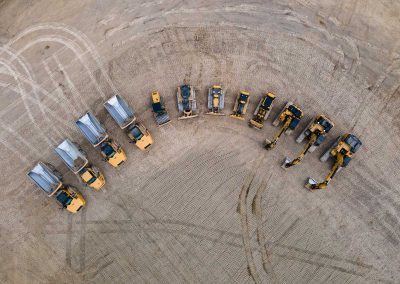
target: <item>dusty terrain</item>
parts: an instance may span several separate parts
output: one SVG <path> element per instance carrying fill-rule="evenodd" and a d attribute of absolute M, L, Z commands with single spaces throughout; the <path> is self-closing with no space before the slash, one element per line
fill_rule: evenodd
<path fill-rule="evenodd" d="M 400 5 L 398 1 L 317 0 L 277 1 L 78 1 L 0 1 L 0 150 L 2 154 L 0 184 L 0 283 L 335 283 L 398 283 L 400 278 L 400 194 L 398 169 L 400 165 L 400 91 Z M 273 135 L 277 129 L 268 120 L 262 132 L 248 128 L 245 122 L 226 117 L 205 116 L 207 88 L 214 83 L 222 84 L 227 91 L 225 112 L 229 113 L 239 89 L 251 92 L 248 120 L 262 94 L 270 90 L 277 95 L 271 119 L 289 99 L 295 102 L 305 110 L 305 117 L 293 135 L 284 137 L 273 151 L 267 152 L 261 147 L 264 139 Z M 64 174 L 66 182 L 77 187 L 87 199 L 87 208 L 73 216 L 62 210 L 27 180 L 25 175 L 38 159 L 52 163 Z M 326 191 L 311 193 L 302 187 L 309 174 L 322 180 L 331 166 L 320 162 L 317 158 L 335 137 L 346 132 L 354 132 L 365 142 L 348 168 L 340 172 Z M 97 193 L 84 188 L 53 153 L 53 148 L 66 137 L 81 144 L 88 153 L 91 161 L 106 173 L 107 189 Z M 93 111 L 105 125 L 112 137 L 122 144 L 128 155 L 128 162 L 117 170 L 102 162 L 99 153 L 87 143 L 74 125 L 74 121 L 87 110 Z M 115 94 L 123 95 L 155 138 L 155 144 L 149 152 L 141 152 L 131 144 L 103 108 L 103 101 Z M 336 124 L 326 143 L 307 157 L 301 165 L 285 171 L 279 167 L 285 155 L 292 157 L 302 148 L 293 140 L 314 115 L 326 113 Z M 183 81 L 196 86 L 200 117 L 189 121 L 178 121 L 175 90 Z M 149 104 L 150 92 L 157 88 L 164 97 L 172 120 L 170 125 L 159 129 L 155 124 Z"/>

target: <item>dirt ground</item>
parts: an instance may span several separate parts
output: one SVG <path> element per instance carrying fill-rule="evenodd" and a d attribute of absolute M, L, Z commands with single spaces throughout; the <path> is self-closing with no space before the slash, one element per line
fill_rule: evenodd
<path fill-rule="evenodd" d="M 367 0 L 227 1 L 218 0 L 186 1 L 122 1 L 100 0 L 11 1 L 3 0 L 0 4 L 0 151 L 3 157 L 0 161 L 0 283 L 400 283 L 400 181 L 398 171 L 400 164 L 400 2 Z M 238 91 L 247 90 L 252 94 L 246 119 L 250 119 L 261 95 L 270 90 L 277 95 L 271 115 L 262 131 L 251 130 L 245 121 L 205 115 L 207 87 L 220 83 L 226 90 L 225 113 L 230 114 Z M 63 173 L 66 183 L 76 186 L 86 198 L 87 206 L 75 216 L 58 209 L 56 202 L 34 187 L 25 174 L 39 160 L 52 163 Z M 361 138 L 363 146 L 349 166 L 338 174 L 325 191 L 311 193 L 302 186 L 309 175 L 322 180 L 330 169 L 331 163 L 321 163 L 318 157 L 337 136 L 350 131 Z M 102 161 L 100 153 L 86 142 L 73 123 L 87 110 L 92 110 L 126 151 L 129 161 L 116 170 Z M 105 190 L 96 193 L 84 187 L 56 156 L 53 150 L 65 137 L 77 142 L 88 152 L 90 160 L 105 173 L 107 185 Z M 122 95 L 134 109 L 138 117 L 149 129 L 156 141 L 150 151 L 142 152 L 131 144 L 102 106 L 104 101 L 116 93 Z M 285 171 L 279 166 L 285 156 L 293 157 L 303 148 L 294 139 L 314 116 L 320 113 L 328 115 L 336 124 L 323 145 L 305 158 L 302 164 Z M 263 139 L 272 137 L 277 129 L 270 123 L 289 99 L 304 109 L 305 115 L 293 135 L 283 137 L 274 150 L 267 152 L 262 147 Z M 186 121 L 177 121 L 176 87 L 188 82 L 196 88 L 200 117 Z M 158 89 L 164 97 L 172 122 L 163 128 L 156 127 L 149 104 L 150 91 Z"/>

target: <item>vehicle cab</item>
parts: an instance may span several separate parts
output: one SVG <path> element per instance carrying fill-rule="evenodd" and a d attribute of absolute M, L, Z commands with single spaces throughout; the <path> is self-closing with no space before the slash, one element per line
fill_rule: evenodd
<path fill-rule="evenodd" d="M 102 142 L 100 146 L 102 156 L 106 159 L 108 163 L 110 163 L 113 167 L 117 167 L 127 160 L 127 157 L 123 149 L 111 139 L 107 139 L 109 140 Z"/>
<path fill-rule="evenodd" d="M 133 124 L 128 127 L 127 134 L 128 136 L 131 140 L 138 148 L 142 150 L 146 150 L 148 148 L 153 144 L 153 140 L 149 132 L 142 124 L 136 123 L 137 124 Z"/>

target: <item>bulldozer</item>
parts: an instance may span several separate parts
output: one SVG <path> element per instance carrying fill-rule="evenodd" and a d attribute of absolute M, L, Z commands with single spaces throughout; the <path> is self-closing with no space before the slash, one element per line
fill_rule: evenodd
<path fill-rule="evenodd" d="M 151 94 L 151 102 L 152 108 L 156 122 L 158 126 L 162 126 L 167 124 L 170 122 L 170 118 L 166 110 L 165 105 L 163 99 L 159 93 L 158 91 L 153 91 Z"/>
<path fill-rule="evenodd" d="M 76 125 L 89 142 L 91 143 L 94 148 L 99 147 L 102 155 L 104 159 L 114 167 L 117 167 L 127 160 L 126 154 L 119 144 L 118 144 L 108 136 L 105 129 L 91 112 L 88 112 L 76 121 Z"/>
<path fill-rule="evenodd" d="M 347 166 L 351 160 L 354 153 L 356 153 L 362 145 L 362 143 L 358 137 L 352 134 L 345 134 L 338 137 L 335 141 L 321 157 L 320 160 L 323 162 L 327 161 L 330 156 L 336 161 L 333 166 L 323 182 L 317 183 L 315 179 L 309 177 L 305 187 L 312 191 L 314 190 L 325 189 L 334 176 L 343 168 Z"/>
<path fill-rule="evenodd" d="M 224 108 L 224 100 L 225 94 L 221 86 L 217 85 L 215 85 L 208 89 L 208 112 L 205 114 L 214 115 L 218 115 L 222 116 L 225 115 L 222 111 Z"/>
<path fill-rule="evenodd" d="M 291 102 L 288 102 L 285 106 L 281 112 L 274 121 L 272 125 L 277 126 L 281 123 L 283 123 L 281 128 L 272 141 L 265 139 L 265 149 L 268 150 L 272 149 L 276 146 L 277 142 L 283 133 L 290 134 L 296 128 L 300 121 L 303 116 L 303 111 L 298 107 Z"/>
<path fill-rule="evenodd" d="M 62 176 L 51 164 L 40 162 L 38 162 L 32 170 L 27 173 L 28 177 L 32 180 L 35 185 L 43 191 L 50 197 L 54 196 L 58 204 L 63 208 L 72 213 L 78 212 L 81 208 L 85 206 L 86 202 L 82 195 L 71 186 L 63 184 L 62 180 Z"/>
<path fill-rule="evenodd" d="M 152 137 L 149 132 L 144 126 L 144 125 L 136 121 L 136 117 L 133 111 L 122 97 L 117 94 L 104 103 L 105 108 L 108 111 L 120 128 L 125 130 L 125 132 L 130 140 L 130 143 L 134 143 L 139 149 L 144 150 L 150 147 L 153 143 Z"/>
<path fill-rule="evenodd" d="M 241 91 L 237 97 L 233 110 L 233 112 L 230 116 L 237 119 L 244 120 L 244 116 L 247 110 L 247 106 L 248 108 L 250 94 L 249 93 L 245 91 Z"/>
<path fill-rule="evenodd" d="M 95 190 L 100 190 L 105 184 L 105 180 L 104 176 L 97 167 L 95 167 L 89 163 L 86 153 L 76 144 L 68 139 L 66 139 L 55 148 L 55 152 L 63 161 L 72 172 L 79 177 L 79 179 L 89 187 Z"/>
<path fill-rule="evenodd" d="M 308 152 L 313 152 L 316 148 L 322 144 L 330 130 L 334 127 L 334 123 L 328 118 L 324 115 L 319 115 L 313 120 L 310 123 L 301 133 L 296 140 L 297 143 L 301 143 L 304 139 L 308 139 L 308 142 L 303 149 L 297 158 L 290 160 L 287 156 L 282 165 L 284 169 L 300 164 L 303 159 Z"/>
<path fill-rule="evenodd" d="M 183 85 L 179 87 L 178 86 L 177 95 L 177 99 L 178 109 L 181 114 L 178 118 L 179 120 L 193 118 L 198 116 L 197 113 L 197 109 L 196 96 L 194 88 L 190 85 Z"/>
<path fill-rule="evenodd" d="M 253 120 L 252 118 L 249 122 L 249 126 L 260 130 L 263 128 L 263 124 L 265 120 L 267 120 L 268 117 L 271 109 L 272 108 L 272 104 L 275 98 L 275 95 L 271 93 L 266 93 L 261 99 L 254 113 Z"/>

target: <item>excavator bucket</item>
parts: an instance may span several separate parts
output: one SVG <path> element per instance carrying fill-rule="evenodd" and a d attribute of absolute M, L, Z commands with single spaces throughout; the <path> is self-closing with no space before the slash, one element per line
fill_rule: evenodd
<path fill-rule="evenodd" d="M 123 129 L 125 128 L 134 122 L 135 122 L 136 118 L 133 111 L 122 97 L 118 95 L 112 96 L 109 100 L 104 103 L 104 106 L 109 113 L 113 118 L 122 130 Z"/>
<path fill-rule="evenodd" d="M 208 111 L 206 114 L 214 115 L 218 115 L 222 116 L 226 114 L 221 112 L 224 108 L 224 100 L 225 94 L 221 86 L 214 86 L 211 88 L 209 88 L 208 93 L 208 102 L 207 107 L 208 105 Z"/>
<path fill-rule="evenodd" d="M 197 107 L 195 91 L 193 87 L 189 85 L 183 85 L 178 88 L 177 95 L 177 99 L 178 109 L 181 114 L 178 118 L 179 119 L 187 119 L 197 117 Z"/>
<path fill-rule="evenodd" d="M 312 186 L 317 184 L 317 181 L 314 179 L 310 177 L 309 177 L 306 183 L 305 182 L 305 187 L 310 190 L 312 190 Z"/>
<path fill-rule="evenodd" d="M 55 149 L 55 153 L 60 157 L 70 170 L 76 174 L 89 163 L 85 155 L 77 146 L 77 145 L 72 142 L 68 139 L 66 139 L 59 145 Z"/>
<path fill-rule="evenodd" d="M 95 147 L 102 143 L 102 142 L 108 138 L 108 134 L 107 134 L 105 129 L 91 112 L 87 112 L 87 113 L 77 120 L 76 123 L 77 126 L 90 143 Z"/>
<path fill-rule="evenodd" d="M 34 168 L 27 174 L 30 179 L 42 190 L 49 196 L 52 196 L 62 185 L 62 178 L 60 174 L 54 169 L 52 169 L 52 166 L 39 161 Z"/>

